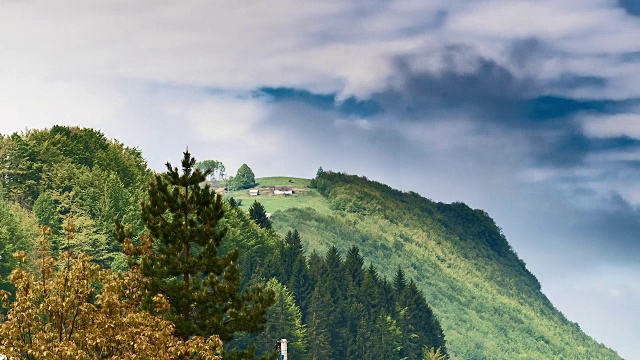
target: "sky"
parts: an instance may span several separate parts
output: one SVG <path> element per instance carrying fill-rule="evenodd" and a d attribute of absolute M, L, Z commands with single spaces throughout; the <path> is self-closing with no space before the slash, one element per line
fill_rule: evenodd
<path fill-rule="evenodd" d="M 628 359 L 640 359 L 640 238 L 640 13 L 640 0 L 347 0 L 301 1 L 47 0 L 0 0 L 0 134 L 48 127 L 55 124 L 91 127 L 142 151 L 152 168 L 162 171 L 165 161 L 177 163 L 187 145 L 196 158 L 222 160 L 231 175 L 244 162 L 259 176 L 314 176 L 318 167 L 360 175 L 442 202 L 460 201 L 487 211 L 502 229 L 517 253 L 541 282 L 543 291 L 557 308 L 589 334 Z"/>

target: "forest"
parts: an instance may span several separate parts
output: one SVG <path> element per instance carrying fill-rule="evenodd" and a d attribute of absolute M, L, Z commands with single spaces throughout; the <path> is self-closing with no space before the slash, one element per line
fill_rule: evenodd
<path fill-rule="evenodd" d="M 168 165 L 166 173 L 153 173 L 141 153 L 92 129 L 55 126 L 50 129 L 3 135 L 0 139 L 0 269 L 3 306 L 0 327 L 0 353 L 17 358 L 166 358 L 241 359 L 277 357 L 276 342 L 285 337 L 289 342 L 289 359 L 449 359 L 445 332 L 420 287 L 404 266 L 398 266 L 386 277 L 361 255 L 362 248 L 353 244 L 342 251 L 336 246 L 313 250 L 300 232 L 279 221 L 277 215 L 265 222 L 264 210 L 258 202 L 247 213 L 234 200 L 217 195 L 204 183 L 209 173 L 195 168 L 196 160 L 186 151 L 180 169 Z M 276 228 L 291 228 L 279 233 Z"/>

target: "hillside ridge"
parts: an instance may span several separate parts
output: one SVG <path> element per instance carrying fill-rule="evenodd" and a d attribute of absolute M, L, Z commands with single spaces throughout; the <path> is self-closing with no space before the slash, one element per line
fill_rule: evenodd
<path fill-rule="evenodd" d="M 578 325 L 567 320 L 540 290 L 540 283 L 513 250 L 495 222 L 485 211 L 471 208 L 460 202 L 449 204 L 434 202 L 414 192 L 403 192 L 363 177 L 331 172 L 322 172 L 310 182 L 311 192 L 299 197 L 310 196 L 315 190 L 324 200 L 322 212 L 310 206 L 303 207 L 279 205 L 272 217 L 276 230 L 281 233 L 294 229 L 299 231 L 308 252 L 323 251 L 333 246 L 344 252 L 352 245 L 359 246 L 365 260 L 376 267 L 383 275 L 390 277 L 399 264 L 407 269 L 407 276 L 414 279 L 441 320 L 452 358 L 467 359 L 505 359 L 514 358 L 545 359 L 620 359 L 618 355 L 582 332 Z M 296 201 L 283 197 L 280 202 Z"/>

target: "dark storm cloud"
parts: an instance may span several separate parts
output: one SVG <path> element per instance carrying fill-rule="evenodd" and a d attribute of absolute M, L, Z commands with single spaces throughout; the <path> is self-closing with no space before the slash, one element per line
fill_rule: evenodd
<path fill-rule="evenodd" d="M 515 40 L 509 48 L 508 64 L 501 64 L 494 60 L 482 57 L 469 48 L 462 46 L 447 47 L 441 56 L 444 64 L 452 64 L 439 72 L 423 70 L 409 59 L 399 58 L 395 63 L 396 84 L 371 97 L 388 113 L 422 122 L 428 122 L 433 118 L 463 114 L 487 129 L 497 128 L 523 135 L 538 145 L 530 154 L 539 165 L 563 166 L 578 166 L 589 152 L 597 149 L 598 141 L 585 136 L 581 124 L 575 117 L 587 115 L 606 115 L 623 114 L 640 105 L 640 99 L 613 100 L 607 99 L 580 99 L 559 95 L 549 95 L 549 89 L 563 93 L 569 90 L 606 87 L 606 78 L 565 73 L 552 80 L 542 80 L 530 75 L 536 68 L 537 59 L 549 51 L 545 45 L 536 39 Z M 472 64 L 473 69 L 458 69 L 455 64 L 460 62 L 461 58 Z"/>
<path fill-rule="evenodd" d="M 596 244 L 600 255 L 611 260 L 616 261 L 622 260 L 631 263 L 636 263 L 640 257 L 640 239 L 637 234 L 640 234 L 640 210 L 632 206 L 618 195 L 614 195 L 612 200 L 615 202 L 615 208 L 610 211 L 593 211 L 580 219 L 583 221 L 579 228 L 584 236 L 585 242 Z"/>
<path fill-rule="evenodd" d="M 307 90 L 281 87 L 275 88 L 264 87 L 258 90 L 260 93 L 268 95 L 276 102 L 300 102 L 319 109 L 334 109 L 339 112 L 348 115 L 353 115 L 363 117 L 369 117 L 381 112 L 381 107 L 377 102 L 370 100 L 361 100 L 352 96 L 342 101 L 338 102 L 336 98 L 336 94 L 316 94 Z"/>
<path fill-rule="evenodd" d="M 515 113 L 519 101 L 533 92 L 534 85 L 531 81 L 518 79 L 507 69 L 492 60 L 478 57 L 475 61 L 475 69 L 471 72 L 464 72 L 453 69 L 448 69 L 441 72 L 416 71 L 403 59 L 397 60 L 395 73 L 399 80 L 400 85 L 374 95 L 374 99 L 383 105 L 385 109 L 411 117 L 421 118 L 426 115 L 445 110 L 462 110 L 480 113 L 477 115 L 501 113 L 503 118 Z M 465 56 L 466 49 L 450 48 L 444 56 L 443 63 L 455 62 L 454 57 Z"/>
<path fill-rule="evenodd" d="M 634 16 L 639 16 L 640 18 L 640 3 L 636 0 L 618 0 L 619 5 L 623 8 L 624 8 L 627 13 Z"/>
<path fill-rule="evenodd" d="M 584 88 L 603 89 L 607 84 L 607 79 L 603 77 L 593 76 L 584 76 L 573 74 L 564 74 L 560 77 L 550 82 L 549 82 L 548 86 L 555 89 L 565 92 L 564 91 L 579 89 Z"/>

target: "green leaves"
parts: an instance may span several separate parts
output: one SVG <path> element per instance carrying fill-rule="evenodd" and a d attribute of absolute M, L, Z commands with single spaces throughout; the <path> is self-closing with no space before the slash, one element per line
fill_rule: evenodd
<path fill-rule="evenodd" d="M 238 170 L 235 177 L 231 180 L 231 187 L 236 190 L 247 189 L 252 187 L 256 185 L 255 182 L 255 176 L 253 172 L 247 164 L 243 164 Z"/>

